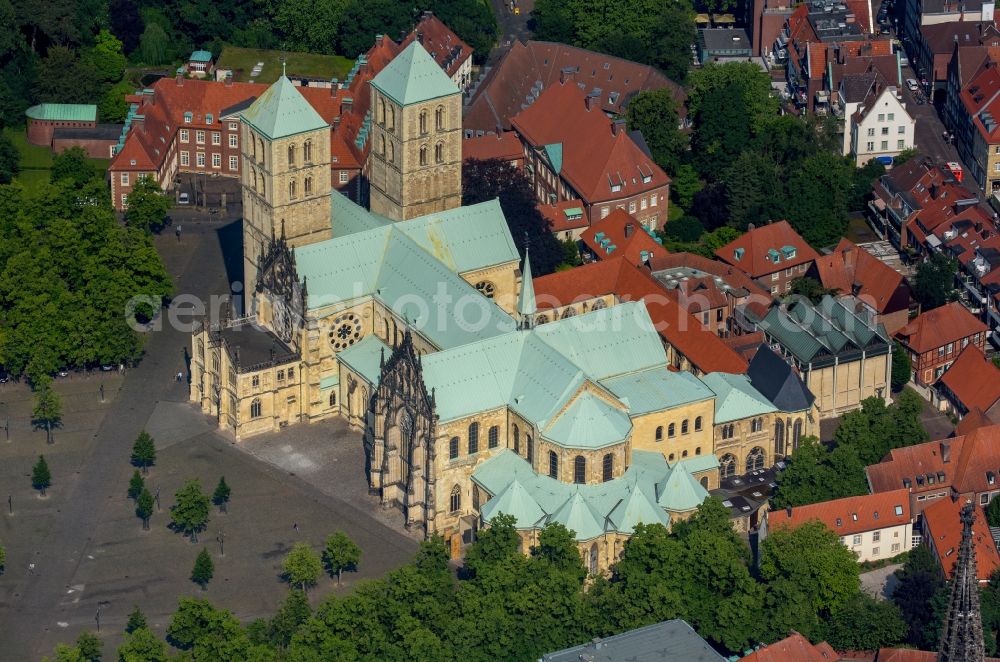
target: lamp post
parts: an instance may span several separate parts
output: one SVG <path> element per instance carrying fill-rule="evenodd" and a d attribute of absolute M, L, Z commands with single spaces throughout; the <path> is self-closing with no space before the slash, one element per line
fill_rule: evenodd
<path fill-rule="evenodd" d="M 220 545 L 220 556 L 224 556 L 224 544 L 225 536 L 224 532 L 221 528 L 217 536 L 217 540 Z"/>

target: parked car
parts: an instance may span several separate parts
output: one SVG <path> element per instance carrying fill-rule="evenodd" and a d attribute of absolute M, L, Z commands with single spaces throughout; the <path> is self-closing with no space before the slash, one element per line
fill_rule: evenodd
<path fill-rule="evenodd" d="M 189 194 L 183 192 L 178 195 L 178 204 L 185 205 L 189 205 Z"/>
<path fill-rule="evenodd" d="M 905 81 L 908 89 L 912 91 L 916 91 L 920 88 L 918 83 L 915 79 L 909 78 Z"/>

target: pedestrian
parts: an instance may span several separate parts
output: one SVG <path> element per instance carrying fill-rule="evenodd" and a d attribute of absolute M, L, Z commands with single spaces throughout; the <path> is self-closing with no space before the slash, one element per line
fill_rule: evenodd
<path fill-rule="evenodd" d="M 298 526 L 297 522 L 294 522 L 293 525 L 293 530 L 296 532 L 298 532 Z"/>
<path fill-rule="evenodd" d="M 180 383 L 183 381 L 183 374 L 182 372 L 178 372 L 176 376 L 177 382 Z"/>
<path fill-rule="evenodd" d="M 34 563 L 29 563 L 28 567 L 29 571 L 29 574 L 35 575 L 34 571 L 35 565 Z"/>
<path fill-rule="evenodd" d="M 178 225 L 175 229 L 175 233 L 178 243 L 180 240 L 182 230 L 182 226 Z"/>

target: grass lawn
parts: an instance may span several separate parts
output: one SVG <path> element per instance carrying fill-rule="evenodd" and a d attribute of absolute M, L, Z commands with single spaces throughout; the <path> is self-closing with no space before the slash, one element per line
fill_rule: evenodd
<path fill-rule="evenodd" d="M 28 143 L 25 130 L 17 128 L 9 127 L 3 130 L 12 140 L 20 153 L 20 172 L 15 180 L 23 185 L 26 190 L 33 193 L 39 191 L 50 179 L 50 173 L 54 156 L 47 147 L 34 145 Z M 103 178 L 109 164 L 110 159 L 89 159 L 99 177 Z"/>
<path fill-rule="evenodd" d="M 217 64 L 220 68 L 233 70 L 234 80 L 241 82 L 251 82 L 250 74 L 257 62 L 265 63 L 261 72 L 252 82 L 272 83 L 280 76 L 282 68 L 281 58 L 286 57 L 287 73 L 328 80 L 335 77 L 342 81 L 353 65 L 353 60 L 341 56 L 291 52 L 276 50 L 250 49 L 227 46 L 223 51 Z"/>

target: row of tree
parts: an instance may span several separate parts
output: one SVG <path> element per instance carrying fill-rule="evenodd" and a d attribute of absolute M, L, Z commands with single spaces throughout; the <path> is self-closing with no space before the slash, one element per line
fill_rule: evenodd
<path fill-rule="evenodd" d="M 720 650 L 735 653 L 755 644 L 782 639 L 794 629 L 815 640 L 826 639 L 836 647 L 869 650 L 904 640 L 907 626 L 894 603 L 874 601 L 860 592 L 859 566 L 836 534 L 817 523 L 774 532 L 761 543 L 759 567 L 752 564 L 748 547 L 733 530 L 727 509 L 715 498 L 707 500 L 690 520 L 676 523 L 670 531 L 660 525 L 639 525 L 610 576 L 588 579 L 573 533 L 560 524 L 548 524 L 527 556 L 513 518 L 499 515 L 468 549 L 456 582 L 442 539 L 423 542 L 414 561 L 377 580 L 364 582 L 350 595 L 328 597 L 313 611 L 303 590 L 319 573 L 320 557 L 307 545 L 294 548 L 284 564 L 287 579 L 296 587 L 273 616 L 243 627 L 231 612 L 215 608 L 205 600 L 183 598 L 167 630 L 167 641 L 195 660 L 437 659 L 444 660 L 538 659 L 541 654 L 666 619 L 683 618 Z M 166 660 L 168 647 L 144 627 L 133 628 L 118 652 L 121 660 Z M 339 565 L 327 549 L 328 568 L 334 572 Z"/>
<path fill-rule="evenodd" d="M 805 505 L 850 496 L 868 494 L 868 485 L 864 470 L 866 466 L 881 461 L 890 450 L 928 441 L 929 437 L 920 420 L 922 400 L 914 391 L 907 389 L 902 392 L 895 403 L 887 406 L 882 398 L 872 397 L 863 401 L 861 409 L 849 412 L 843 416 L 830 445 L 821 444 L 815 437 L 805 437 L 792 455 L 788 467 L 778 475 L 776 492 L 771 503 L 777 508 Z"/>

